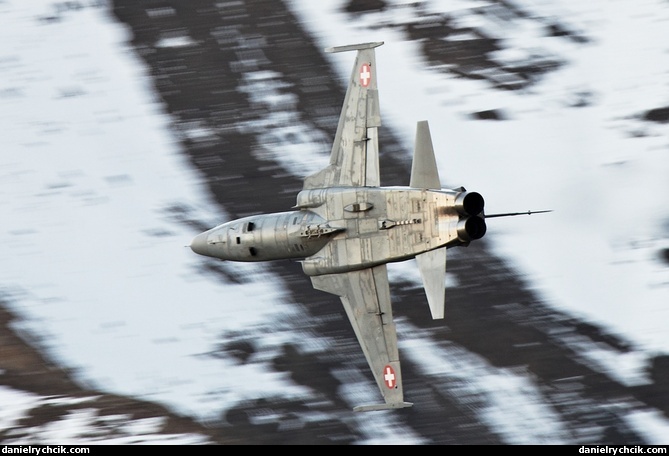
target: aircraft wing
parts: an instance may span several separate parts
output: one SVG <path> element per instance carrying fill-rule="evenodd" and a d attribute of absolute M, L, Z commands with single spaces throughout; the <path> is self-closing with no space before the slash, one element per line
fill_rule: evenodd
<path fill-rule="evenodd" d="M 338 125 L 331 153 L 329 166 L 305 179 L 304 189 L 348 186 L 359 187 L 380 187 L 378 141 L 378 128 L 381 123 L 375 57 L 375 48 L 383 44 L 383 42 L 375 42 L 329 48 L 325 52 L 358 51 L 353 68 Z"/>
<path fill-rule="evenodd" d="M 403 401 L 403 386 L 398 352 L 396 331 L 392 315 L 389 284 L 386 265 L 382 265 L 371 268 L 343 273 L 317 276 L 311 278 L 314 288 L 340 296 L 341 300 L 379 388 L 385 400 L 385 404 L 377 404 L 358 406 L 353 409 L 357 411 L 367 411 L 409 407 L 413 404 Z"/>

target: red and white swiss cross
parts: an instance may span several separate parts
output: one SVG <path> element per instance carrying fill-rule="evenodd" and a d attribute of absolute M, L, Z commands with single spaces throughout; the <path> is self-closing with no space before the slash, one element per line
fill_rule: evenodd
<path fill-rule="evenodd" d="M 371 82 L 372 76 L 371 68 L 369 64 L 365 63 L 363 63 L 360 68 L 359 76 L 360 80 L 360 84 L 364 87 L 368 87 Z"/>
<path fill-rule="evenodd" d="M 396 376 L 394 370 L 390 365 L 386 365 L 383 370 L 383 377 L 385 385 L 390 389 L 391 389 L 395 388 L 397 383 Z"/>

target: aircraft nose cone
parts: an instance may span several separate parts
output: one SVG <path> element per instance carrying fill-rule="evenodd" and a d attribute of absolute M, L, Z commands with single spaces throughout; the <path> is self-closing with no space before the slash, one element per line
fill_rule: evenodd
<path fill-rule="evenodd" d="M 193 238 L 190 245 L 191 250 L 196 253 L 202 255 L 207 255 L 208 246 L 207 241 L 208 233 L 202 233 Z"/>

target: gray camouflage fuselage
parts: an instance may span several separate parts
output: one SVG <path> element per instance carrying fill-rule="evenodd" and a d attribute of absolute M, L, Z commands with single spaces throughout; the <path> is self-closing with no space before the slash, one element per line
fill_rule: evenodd
<path fill-rule="evenodd" d="M 409 187 L 380 187 L 378 129 L 381 124 L 375 49 L 384 43 L 376 42 L 330 48 L 328 52 L 357 51 L 332 148 L 329 165 L 306 178 L 293 211 L 252 216 L 225 223 L 196 236 L 190 246 L 195 253 L 225 260 L 250 262 L 292 259 L 300 261 L 314 288 L 339 296 L 383 398 L 384 402 L 356 406 L 353 410 L 366 411 L 411 407 L 412 403 L 404 401 L 402 373 L 392 308 L 387 263 L 415 258 L 423 283 L 430 312 L 434 319 L 444 318 L 445 300 L 446 253 L 448 247 L 464 245 L 483 236 L 486 231 L 483 197 L 475 192 L 467 192 L 464 188 L 442 189 L 429 128 L 427 121 L 418 121 Z M 495 214 L 498 218 L 519 213 Z"/>
<path fill-rule="evenodd" d="M 390 262 L 406 260 L 433 249 L 460 245 L 481 237 L 485 231 L 484 220 L 479 217 L 469 218 L 482 211 L 482 198 L 476 193 L 448 190 L 435 191 L 402 187 L 342 187 L 301 191 L 297 197 L 297 211 L 252 216 L 225 223 L 199 235 L 193 242 L 192 247 L 199 254 L 234 261 L 265 261 L 303 258 L 302 264 L 305 275 L 314 276 L 363 269 Z"/>

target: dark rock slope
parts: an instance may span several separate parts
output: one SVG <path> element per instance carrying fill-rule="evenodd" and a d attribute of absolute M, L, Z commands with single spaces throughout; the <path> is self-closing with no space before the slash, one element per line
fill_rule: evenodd
<path fill-rule="evenodd" d="M 279 94 L 288 94 L 288 108 L 298 121 L 333 135 L 344 94 L 335 73 L 286 6 L 282 2 L 257 0 L 222 2 L 218 0 L 165 1 L 114 0 L 113 16 L 132 30 L 132 45 L 149 69 L 153 84 L 182 139 L 182 149 L 207 183 L 214 198 L 233 218 L 253 213 L 288 210 L 302 185 L 301 178 L 260 156 L 267 144 L 264 127 L 250 128 L 277 108 L 257 103 L 242 89 L 249 75 L 264 71 L 277 81 Z M 658 410 L 669 416 L 666 356 L 657 358 L 647 365 L 648 382 L 637 386 L 624 385 L 582 352 L 584 346 L 604 347 L 608 353 L 621 356 L 634 348 L 599 328 L 548 308 L 529 290 L 529 286 L 483 242 L 453 254 L 449 268 L 460 285 L 449 291 L 448 319 L 436 323 L 427 316 L 424 294 L 413 283 L 398 281 L 392 287 L 396 317 L 411 327 L 423 328 L 433 346 L 467 353 L 495 368 L 523 373 L 535 383 L 539 401 L 557 417 L 561 441 L 571 443 L 645 443 L 644 436 L 625 418 L 633 410 Z M 297 347 L 287 344 L 274 359 L 273 367 L 316 392 L 320 400 L 306 403 L 268 398 L 255 399 L 222 413 L 220 422 L 204 427 L 153 404 L 81 390 L 70 379 L 69 373 L 52 365 L 12 333 L 9 314 L 3 313 L 2 376 L 5 384 L 43 395 L 96 396 L 95 403 L 104 414 L 121 410 L 135 417 L 166 416 L 165 432 L 202 434 L 215 443 L 353 443 L 360 440 L 359 422 L 351 418 L 350 405 L 337 393 L 341 381 L 332 372 L 352 367 L 366 373 L 366 364 L 337 298 L 313 290 L 297 264 L 288 262 L 270 266 L 283 280 L 293 302 L 307 315 L 315 333 L 338 341 L 337 353 L 327 351 L 305 354 Z M 408 358 L 403 367 L 407 400 L 416 403 L 413 408 L 394 412 L 397 422 L 427 443 L 482 444 L 510 443 L 504 433 L 480 414 L 487 398 L 476 393 L 462 394 L 476 379 L 431 376 Z M 422 40 L 425 57 L 436 65 L 448 63 L 448 70 L 461 77 L 487 78 L 496 91 L 522 88 L 563 63 L 549 56 L 509 68 L 497 68 L 486 52 L 502 45 L 481 30 L 466 31 L 477 38 L 466 46 L 448 47 L 440 36 L 456 32 L 447 15 L 429 18 L 430 28 L 420 24 L 394 24 L 406 32 L 407 39 Z M 381 137 L 383 185 L 402 185 L 408 182 L 409 160 L 390 130 L 382 128 Z M 242 337 L 221 336 L 220 352 L 243 361 L 253 353 L 254 345 Z M 584 43 L 587 38 L 562 24 L 545 24 L 547 34 Z M 352 2 L 347 14 L 368 14 L 388 6 L 382 1 Z M 27 421 L 51 421 L 55 408 L 41 407 Z M 223 268 L 211 268 L 225 280 L 243 280 Z M 188 135 L 194 126 L 212 133 L 205 137 Z M 517 8 L 498 2 L 511 15 L 524 13 Z M 191 45 L 175 46 L 165 45 L 178 38 Z"/>

